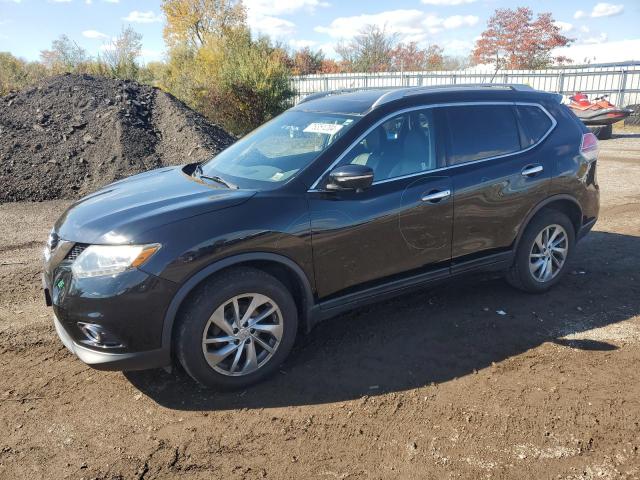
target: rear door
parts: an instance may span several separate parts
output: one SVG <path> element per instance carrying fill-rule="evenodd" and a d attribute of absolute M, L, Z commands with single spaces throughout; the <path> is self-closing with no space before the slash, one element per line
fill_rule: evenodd
<path fill-rule="evenodd" d="M 538 105 L 502 103 L 498 104 L 472 104 L 444 107 L 447 121 L 447 162 L 453 183 L 454 217 L 452 248 L 452 261 L 454 266 L 468 260 L 509 250 L 527 213 L 547 195 L 552 172 L 551 160 L 540 154 L 540 144 L 555 125 L 555 121 Z"/>

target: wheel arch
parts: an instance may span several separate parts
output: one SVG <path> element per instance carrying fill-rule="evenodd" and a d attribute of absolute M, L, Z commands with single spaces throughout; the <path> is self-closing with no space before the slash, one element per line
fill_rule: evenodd
<path fill-rule="evenodd" d="M 212 276 L 228 269 L 240 266 L 253 267 L 264 271 L 274 276 L 290 289 L 298 310 L 300 324 L 307 332 L 311 325 L 309 317 L 314 301 L 313 291 L 309 280 L 301 267 L 288 257 L 268 252 L 255 252 L 235 255 L 222 259 L 211 264 L 191 276 L 180 288 L 171 301 L 164 318 L 162 336 L 162 348 L 170 352 L 172 347 L 173 332 L 180 309 L 184 302 L 195 289 Z"/>
<path fill-rule="evenodd" d="M 548 209 L 553 209 L 561 212 L 567 215 L 571 221 L 574 227 L 574 232 L 577 238 L 582 226 L 583 218 L 582 209 L 576 198 L 567 194 L 558 194 L 548 198 L 536 205 L 527 215 L 519 228 L 514 244 L 513 251 L 517 250 L 519 243 L 524 232 L 534 217 L 543 210 Z"/>

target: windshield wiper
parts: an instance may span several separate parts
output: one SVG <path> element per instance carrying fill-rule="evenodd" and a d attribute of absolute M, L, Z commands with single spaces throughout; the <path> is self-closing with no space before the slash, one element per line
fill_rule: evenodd
<path fill-rule="evenodd" d="M 199 163 L 194 171 L 198 178 L 199 178 L 213 181 L 217 183 L 221 184 L 230 189 L 238 189 L 238 186 L 226 180 L 219 176 L 210 176 L 203 174 L 202 166 Z"/>

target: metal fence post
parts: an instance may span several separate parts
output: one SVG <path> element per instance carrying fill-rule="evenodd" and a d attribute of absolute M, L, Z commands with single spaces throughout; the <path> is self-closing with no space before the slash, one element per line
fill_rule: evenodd
<path fill-rule="evenodd" d="M 621 70 L 621 75 L 618 92 L 618 96 L 616 104 L 621 107 L 624 107 L 624 101 L 626 89 L 627 77 L 627 72 L 626 68 Z"/>
<path fill-rule="evenodd" d="M 557 86 L 557 93 L 564 94 L 564 79 L 565 75 L 563 71 L 560 71 L 558 75 Z"/>

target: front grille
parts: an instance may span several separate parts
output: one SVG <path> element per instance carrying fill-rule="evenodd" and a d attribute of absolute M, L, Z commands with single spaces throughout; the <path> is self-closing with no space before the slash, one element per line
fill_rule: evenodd
<path fill-rule="evenodd" d="M 76 243 L 69 252 L 65 258 L 66 261 L 68 261 L 72 262 L 90 245 L 86 244 Z"/>

